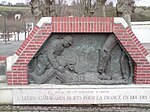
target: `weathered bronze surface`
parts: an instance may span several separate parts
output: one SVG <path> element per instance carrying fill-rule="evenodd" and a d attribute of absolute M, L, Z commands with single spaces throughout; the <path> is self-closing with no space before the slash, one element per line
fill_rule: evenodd
<path fill-rule="evenodd" d="M 116 38 L 114 34 L 52 34 L 36 54 L 30 62 L 28 71 L 29 77 L 29 83 L 40 84 L 127 84 L 132 83 L 133 77 L 133 62 L 130 56 L 129 55 L 119 43 Z"/>

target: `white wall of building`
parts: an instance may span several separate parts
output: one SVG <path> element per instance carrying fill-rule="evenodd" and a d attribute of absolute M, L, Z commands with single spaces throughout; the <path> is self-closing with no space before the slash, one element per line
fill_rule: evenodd
<path fill-rule="evenodd" d="M 132 29 L 134 33 L 140 41 L 142 43 L 150 43 L 150 21 L 146 21 L 144 22 L 133 22 L 131 23 Z"/>

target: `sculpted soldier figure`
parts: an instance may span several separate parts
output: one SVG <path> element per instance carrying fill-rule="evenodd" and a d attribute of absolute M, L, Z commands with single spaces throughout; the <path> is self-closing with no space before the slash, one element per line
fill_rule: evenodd
<path fill-rule="evenodd" d="M 106 74 L 106 70 L 108 63 L 108 62 L 110 58 L 112 49 L 113 49 L 116 44 L 116 42 L 114 34 L 110 34 L 103 47 L 100 51 L 99 54 L 100 58 L 99 56 L 98 72 L 100 73 L 100 78 L 106 80 L 112 79 L 111 78 L 110 76 Z"/>
<path fill-rule="evenodd" d="M 73 42 L 73 38 L 70 36 L 68 35 L 66 36 L 61 39 L 56 39 L 50 46 L 47 51 L 45 50 L 44 50 L 36 56 L 36 57 L 32 63 L 34 65 L 29 66 L 29 73 L 28 71 L 29 75 L 30 83 L 35 83 L 40 84 L 47 83 L 50 79 L 51 81 L 51 78 L 55 76 L 63 83 L 65 82 L 65 76 L 63 74 L 65 71 L 64 67 L 61 66 L 57 60 L 57 57 L 61 55 L 61 54 L 64 50 L 66 48 L 72 45 Z"/>
<path fill-rule="evenodd" d="M 112 76 L 110 76 L 114 74 L 108 74 L 107 73 L 106 69 L 108 68 L 108 62 L 109 62 L 111 57 L 111 53 L 113 49 L 117 43 L 116 38 L 115 40 L 115 36 L 114 34 L 110 34 L 103 46 L 99 53 L 99 60 L 98 67 L 98 71 L 100 75 L 99 78 L 102 80 L 111 80 L 112 78 Z M 125 83 L 129 81 L 132 81 L 133 75 L 132 76 L 133 71 L 132 62 L 130 58 L 128 63 L 126 60 L 127 57 L 124 51 L 122 51 L 122 53 L 120 61 L 119 60 L 121 74 L 120 75 L 120 79 L 122 79 L 126 82 Z"/>
<path fill-rule="evenodd" d="M 88 38 L 84 37 L 84 39 L 80 39 L 85 35 L 86 36 L 89 34 L 80 35 L 74 35 L 73 33 L 74 40 L 73 42 L 73 38 L 69 35 L 67 35 L 63 37 L 59 36 L 62 34 L 58 34 L 56 35 L 52 35 L 52 39 L 46 41 L 48 42 L 42 46 L 39 51 L 33 58 L 29 64 L 28 66 L 29 82 L 31 84 L 125 84 L 132 83 L 133 75 L 133 62 L 130 56 L 118 42 L 114 34 L 104 35 L 106 36 L 99 37 L 99 34 L 98 36 L 91 39 L 90 37 Z M 102 45 L 101 49 L 98 48 Z M 97 49 L 99 49 L 99 54 L 97 50 Z M 98 43 L 101 42 L 100 44 Z"/>

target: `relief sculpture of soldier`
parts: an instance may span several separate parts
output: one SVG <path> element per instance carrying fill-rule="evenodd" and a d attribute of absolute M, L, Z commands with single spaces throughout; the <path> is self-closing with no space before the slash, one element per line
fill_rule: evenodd
<path fill-rule="evenodd" d="M 110 34 L 107 39 L 102 48 L 99 52 L 99 58 L 98 69 L 98 73 L 100 74 L 99 78 L 101 79 L 99 80 L 112 80 L 112 84 L 113 82 L 114 84 L 113 80 L 115 81 L 118 81 L 113 79 L 112 79 L 112 75 L 115 75 L 110 73 L 108 74 L 107 75 L 107 70 L 109 62 L 111 57 L 111 53 L 116 45 L 117 45 L 117 39 L 116 41 L 115 36 L 114 34 Z M 122 83 L 126 83 L 131 82 L 133 77 L 131 76 L 133 76 L 132 73 L 133 73 L 132 62 L 130 58 L 127 64 L 126 61 L 126 56 L 125 51 L 122 51 L 122 52 L 119 62 L 118 60 L 118 64 L 121 67 L 118 67 L 118 68 L 120 72 L 119 71 L 120 76 L 115 79 L 117 79 L 121 80 Z M 117 65 L 113 65 L 116 66 L 117 66 Z M 130 74 L 129 72 L 130 70 Z M 116 82 L 114 82 L 116 83 L 118 83 Z M 119 83 L 119 80 L 118 82 Z"/>
<path fill-rule="evenodd" d="M 51 38 L 52 41 L 42 49 L 42 47 L 39 51 L 34 57 L 29 64 L 28 75 L 29 73 L 29 83 L 32 84 L 125 84 L 132 83 L 133 75 L 133 63 L 130 57 L 118 42 L 114 34 L 110 34 L 105 37 L 108 39 L 104 40 L 100 39 L 98 42 L 103 42 L 99 44 L 103 47 L 97 46 L 99 43 L 93 47 L 89 42 L 96 42 L 97 38 L 98 39 L 102 37 L 97 36 L 94 41 L 88 40 L 92 38 L 85 38 L 83 39 L 84 41 L 80 43 L 80 35 L 71 35 L 73 36 L 67 35 L 63 37 L 62 37 L 58 35 L 58 37 Z M 86 58 L 88 53 L 88 57 L 93 57 L 91 58 Z M 85 49 L 80 49 L 83 47 Z M 91 59 L 95 59 L 96 60 L 91 60 Z M 74 37 L 76 36 L 77 38 Z M 83 55 L 80 54 L 82 53 Z M 88 64 L 91 63 L 93 64 Z"/>
<path fill-rule="evenodd" d="M 72 45 L 73 41 L 73 39 L 69 34 L 61 39 L 55 39 L 52 44 L 51 44 L 47 50 L 43 50 L 35 56 L 32 62 L 32 65 L 29 66 L 29 72 L 28 70 L 29 75 L 29 79 L 30 83 L 40 84 L 47 83 L 54 77 L 55 77 L 61 81 L 61 83 L 66 83 L 66 79 L 65 75 L 64 75 L 67 69 L 66 69 L 60 65 L 58 61 L 57 62 L 57 57 L 61 55 L 65 48 L 66 48 Z M 73 72 L 73 68 L 71 68 L 72 66 L 70 68 Z"/>
<path fill-rule="evenodd" d="M 111 79 L 111 76 L 106 74 L 106 69 L 108 65 L 108 62 L 110 58 L 112 50 L 116 44 L 116 39 L 115 39 L 113 34 L 111 35 L 110 35 L 104 44 L 102 48 L 99 53 L 99 60 L 98 67 L 98 71 L 100 74 L 100 79 L 109 80 Z"/>

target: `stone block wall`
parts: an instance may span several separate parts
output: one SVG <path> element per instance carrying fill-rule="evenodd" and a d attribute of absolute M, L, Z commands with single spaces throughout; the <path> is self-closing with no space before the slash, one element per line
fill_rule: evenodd
<path fill-rule="evenodd" d="M 107 17 L 102 18 L 98 17 L 43 17 L 33 29 L 26 39 L 17 51 L 16 54 L 18 57 L 17 61 L 15 63 L 12 67 L 12 71 L 7 71 L 7 80 L 9 85 L 28 85 L 28 76 L 27 72 L 28 68 L 28 64 L 32 58 L 40 48 L 42 45 L 51 34 L 52 33 L 114 33 L 116 36 L 118 40 L 122 45 L 126 51 L 127 51 L 134 61 L 134 83 L 137 84 L 150 84 L 150 64 L 146 57 L 147 57 L 148 53 L 141 43 L 139 41 L 132 31 L 132 30 L 127 24 L 124 20 L 123 18 L 119 18 Z"/>

